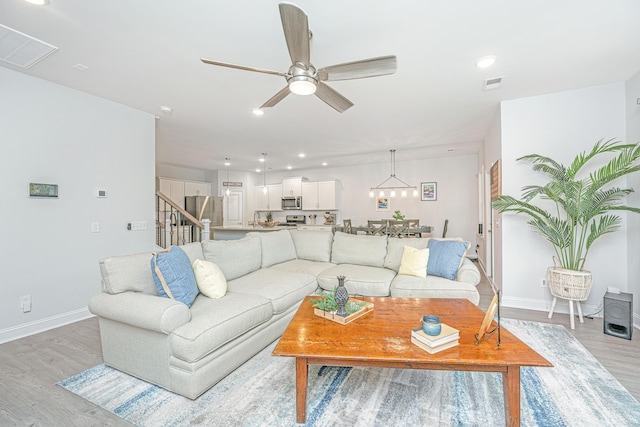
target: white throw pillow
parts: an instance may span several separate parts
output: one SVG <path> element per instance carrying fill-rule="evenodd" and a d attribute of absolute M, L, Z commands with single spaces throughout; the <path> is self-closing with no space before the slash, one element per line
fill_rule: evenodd
<path fill-rule="evenodd" d="M 193 262 L 192 266 L 198 287 L 201 293 L 210 298 L 221 298 L 226 294 L 227 288 L 227 281 L 222 271 L 215 263 L 198 259 Z"/>
<path fill-rule="evenodd" d="M 398 272 L 399 274 L 415 276 L 425 278 L 427 273 L 427 267 L 429 255 L 429 248 L 419 249 L 409 246 L 404 246 L 401 262 Z"/>

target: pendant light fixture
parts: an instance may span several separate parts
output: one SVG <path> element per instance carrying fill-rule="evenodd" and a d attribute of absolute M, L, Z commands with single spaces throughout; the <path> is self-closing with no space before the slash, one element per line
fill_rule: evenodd
<path fill-rule="evenodd" d="M 267 194 L 268 190 L 266 183 L 266 159 L 267 153 L 262 153 L 262 157 L 261 161 L 263 164 L 263 193 L 266 194 Z"/>
<path fill-rule="evenodd" d="M 378 185 L 370 188 L 369 195 L 371 198 L 376 197 L 385 197 L 386 195 L 385 190 L 389 190 L 389 195 L 392 199 L 397 196 L 396 190 L 400 190 L 401 194 L 401 197 L 407 197 L 407 191 L 412 190 L 413 197 L 418 197 L 418 191 L 416 186 L 411 186 L 395 176 L 395 149 L 390 150 L 391 158 L 391 170 L 390 177 Z"/>
<path fill-rule="evenodd" d="M 227 187 L 225 191 L 225 193 L 227 197 L 230 195 L 229 181 L 229 172 L 230 162 L 230 158 L 226 157 L 225 160 L 225 165 L 227 169 Z"/>

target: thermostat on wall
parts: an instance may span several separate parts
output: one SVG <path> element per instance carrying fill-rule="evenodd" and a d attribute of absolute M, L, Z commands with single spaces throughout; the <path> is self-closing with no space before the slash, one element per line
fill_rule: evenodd
<path fill-rule="evenodd" d="M 101 189 L 97 190 L 97 197 L 100 198 L 106 198 L 107 196 L 107 191 L 105 190 L 99 190 Z"/>

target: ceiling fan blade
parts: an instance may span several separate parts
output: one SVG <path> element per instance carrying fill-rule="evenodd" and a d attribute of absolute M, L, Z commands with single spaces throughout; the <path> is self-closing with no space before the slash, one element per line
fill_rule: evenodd
<path fill-rule="evenodd" d="M 285 37 L 290 56 L 293 64 L 300 63 L 307 65 L 310 63 L 310 55 L 308 18 L 305 12 L 296 5 L 282 1 L 279 5 L 280 14 Z"/>
<path fill-rule="evenodd" d="M 337 111 L 341 113 L 345 111 L 354 105 L 353 103 L 333 89 L 328 86 L 324 84 L 319 82 L 315 94 L 317 96 L 323 101 Z"/>
<path fill-rule="evenodd" d="M 265 69 L 234 64 L 201 58 L 202 62 L 207 64 L 220 66 L 237 69 L 243 70 L 263 73 L 275 75 L 284 77 L 288 77 L 286 73 Z"/>
<path fill-rule="evenodd" d="M 288 86 L 286 86 L 278 92 L 272 97 L 263 104 L 260 108 L 266 108 L 275 106 L 278 103 L 288 95 L 289 95 L 290 91 Z"/>
<path fill-rule="evenodd" d="M 397 66 L 397 60 L 395 56 L 385 56 L 356 61 L 324 67 L 318 70 L 320 80 L 325 81 L 332 81 L 365 78 L 396 73 Z"/>

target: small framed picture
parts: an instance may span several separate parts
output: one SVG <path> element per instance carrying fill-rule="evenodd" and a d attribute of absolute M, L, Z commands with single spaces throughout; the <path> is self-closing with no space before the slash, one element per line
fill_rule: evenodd
<path fill-rule="evenodd" d="M 385 197 L 379 197 L 377 198 L 376 199 L 376 211 L 389 211 L 390 209 L 390 202 L 389 204 L 390 199 Z"/>
<path fill-rule="evenodd" d="M 58 186 L 59 185 L 55 184 L 30 183 L 29 184 L 29 197 L 43 197 L 58 198 Z"/>
<path fill-rule="evenodd" d="M 421 201 L 437 201 L 437 182 L 421 182 Z"/>

